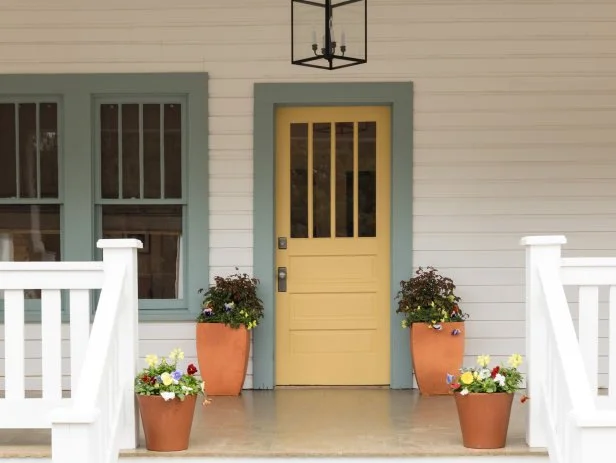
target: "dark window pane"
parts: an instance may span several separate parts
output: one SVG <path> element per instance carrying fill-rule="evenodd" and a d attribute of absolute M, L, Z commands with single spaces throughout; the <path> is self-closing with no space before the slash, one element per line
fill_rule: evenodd
<path fill-rule="evenodd" d="M 136 238 L 142 241 L 145 247 L 138 252 L 138 285 L 139 299 L 182 299 L 184 266 L 182 214 L 182 206 L 119 206 L 102 206 L 102 225 L 104 238 Z"/>
<path fill-rule="evenodd" d="M 165 198 L 182 198 L 182 129 L 181 104 L 164 104 L 164 169 L 165 173 L 164 194 Z"/>
<path fill-rule="evenodd" d="M 111 199 L 115 199 L 119 198 L 119 153 L 119 132 L 118 128 L 119 118 L 119 114 L 118 105 L 110 104 L 102 104 L 100 108 L 100 121 L 101 165 L 101 192 L 102 198 Z"/>
<path fill-rule="evenodd" d="M 12 198 L 17 197 L 17 187 L 16 142 L 15 105 L 2 103 L 0 106 L 0 167 L 0 197 L 5 198 Z"/>
<path fill-rule="evenodd" d="M 58 198 L 59 194 L 58 159 L 58 109 L 56 103 L 41 103 L 39 106 L 39 122 L 40 162 L 41 184 L 41 197 L 46 198 Z"/>
<path fill-rule="evenodd" d="M 122 197 L 127 199 L 134 198 L 140 198 L 140 156 L 139 158 L 140 144 L 139 109 L 139 104 L 122 104 L 122 126 L 121 130 L 122 144 Z"/>
<path fill-rule="evenodd" d="M 350 122 L 338 122 L 336 125 L 336 237 L 354 237 L 354 174 L 354 124 Z"/>
<path fill-rule="evenodd" d="M 331 237 L 331 215 L 330 217 L 331 206 L 330 202 L 331 196 L 331 129 L 331 123 L 318 123 L 313 125 L 313 237 Z"/>
<path fill-rule="evenodd" d="M 0 261 L 61 261 L 60 236 L 60 205 L 0 205 Z M 40 298 L 40 290 L 28 290 L 24 292 L 26 298 Z"/>
<path fill-rule="evenodd" d="M 295 123 L 291 124 L 290 157 L 290 229 L 292 238 L 308 238 L 308 124 L 304 123 Z"/>
<path fill-rule="evenodd" d="M 160 116 L 160 104 L 143 104 L 143 126 L 144 133 L 143 137 L 144 149 L 144 198 L 161 198 L 161 170 L 160 145 L 161 139 Z"/>
<path fill-rule="evenodd" d="M 358 231 L 360 237 L 376 237 L 376 209 L 377 205 L 376 188 L 376 174 L 377 170 L 376 159 L 376 122 L 363 122 L 359 124 L 358 145 Z"/>
<path fill-rule="evenodd" d="M 20 198 L 36 198 L 38 195 L 37 182 L 37 157 L 36 134 L 36 103 L 21 103 L 19 107 L 18 121 L 19 141 Z"/>

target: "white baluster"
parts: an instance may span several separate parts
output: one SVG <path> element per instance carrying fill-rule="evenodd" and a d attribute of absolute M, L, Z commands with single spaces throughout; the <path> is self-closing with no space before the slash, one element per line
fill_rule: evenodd
<path fill-rule="evenodd" d="M 10 352 L 10 355 L 5 355 L 5 386 L 6 390 L 5 395 L 6 399 L 21 399 L 25 398 L 25 349 L 24 290 L 6 290 L 4 294 L 5 302 L 5 354 Z"/>
<path fill-rule="evenodd" d="M 609 343 L 608 358 L 608 370 L 609 375 L 608 382 L 608 390 L 610 405 L 611 408 L 616 408 L 616 286 L 610 286 L 609 296 L 608 345 Z"/>
<path fill-rule="evenodd" d="M 89 337 L 90 323 L 90 290 L 70 290 L 70 344 L 71 366 L 71 389 L 73 393 L 76 392 L 80 372 L 84 362 Z"/>
<path fill-rule="evenodd" d="M 42 296 L 41 303 L 42 307 L 41 318 L 42 350 L 42 369 L 43 399 L 62 399 L 62 358 L 61 345 L 62 341 L 61 306 L 61 294 L 60 290 L 42 290 Z"/>
<path fill-rule="evenodd" d="M 594 395 L 597 395 L 598 381 L 598 371 L 599 311 L 598 313 L 599 305 L 598 286 L 580 286 L 579 291 L 579 342 L 582 355 L 589 380 Z"/>

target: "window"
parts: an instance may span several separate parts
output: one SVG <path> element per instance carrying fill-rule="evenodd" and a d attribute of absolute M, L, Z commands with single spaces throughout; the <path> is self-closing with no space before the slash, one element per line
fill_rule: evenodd
<path fill-rule="evenodd" d="M 184 244 L 186 209 L 187 202 L 183 179 L 185 170 L 183 153 L 185 144 L 184 109 L 186 105 L 180 98 L 176 100 L 141 102 L 137 100 L 124 101 L 100 100 L 97 105 L 99 150 L 97 171 L 98 183 L 97 201 L 101 233 L 104 238 L 132 237 L 141 240 L 144 248 L 138 252 L 138 297 L 143 300 L 168 300 L 166 306 L 184 298 L 185 249 Z"/>
<path fill-rule="evenodd" d="M 60 104 L 52 98 L 36 101 L 32 100 L 14 101 L 0 100 L 0 176 L 0 261 L 57 261 L 61 259 L 61 202 L 59 170 L 59 138 L 58 125 Z M 40 299 L 40 290 L 30 290 L 25 293 L 27 299 Z"/>
<path fill-rule="evenodd" d="M 207 286 L 209 278 L 208 234 L 207 115 L 208 78 L 206 73 L 137 73 L 133 74 L 82 74 L 0 75 L 0 261 L 89 261 L 103 257 L 95 242 L 100 238 L 137 238 L 145 244 L 138 254 L 139 317 L 143 321 L 172 321 L 193 320 L 200 307 L 199 289 Z M 26 291 L 26 321 L 40 322 L 40 291 Z M 0 321 L 4 304 L 0 291 Z"/>

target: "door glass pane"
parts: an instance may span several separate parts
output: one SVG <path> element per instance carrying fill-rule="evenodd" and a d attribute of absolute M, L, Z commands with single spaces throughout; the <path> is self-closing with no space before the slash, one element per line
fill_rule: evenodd
<path fill-rule="evenodd" d="M 0 261 L 61 261 L 60 234 L 60 205 L 0 205 Z M 35 298 L 40 298 L 40 290 L 25 290 L 25 297 L 30 299 Z"/>
<path fill-rule="evenodd" d="M 292 238 L 308 238 L 308 124 L 304 123 L 292 123 L 290 130 L 290 210 L 290 233 Z"/>
<path fill-rule="evenodd" d="M 143 104 L 143 126 L 144 133 L 143 137 L 144 149 L 144 198 L 161 198 L 161 173 L 160 150 L 161 146 L 160 113 L 160 105 L 156 104 Z"/>
<path fill-rule="evenodd" d="M 114 205 L 110 206 L 104 205 L 102 209 L 102 218 L 103 238 L 136 238 L 143 242 L 143 249 L 138 250 L 138 293 L 140 299 L 181 299 L 183 293 L 184 255 L 182 206 L 154 205 L 134 206 Z"/>
<path fill-rule="evenodd" d="M 331 215 L 330 217 L 331 206 L 331 123 L 317 123 L 313 125 L 313 233 L 313 237 L 318 238 L 331 236 Z"/>
<path fill-rule="evenodd" d="M 354 223 L 354 209 L 353 205 L 354 195 L 354 168 L 353 164 L 354 148 L 354 135 L 353 137 L 354 125 L 352 122 L 338 122 L 336 125 L 336 237 L 353 237 L 354 231 L 353 227 Z"/>
<path fill-rule="evenodd" d="M 123 104 L 121 107 L 122 119 L 121 137 L 122 139 L 122 197 L 127 199 L 134 198 L 140 198 L 140 161 L 139 157 L 140 145 L 139 104 Z"/>
<path fill-rule="evenodd" d="M 361 122 L 357 125 L 359 130 L 358 137 L 358 233 L 360 237 L 376 237 L 376 171 L 377 167 L 376 162 L 376 122 Z"/>
<path fill-rule="evenodd" d="M 3 166 L 0 170 L 0 198 L 13 198 L 17 197 L 17 190 L 16 137 L 15 104 L 2 103 L 0 106 L 0 166 Z"/>
<path fill-rule="evenodd" d="M 164 193 L 165 198 L 182 198 L 182 129 L 181 104 L 164 104 L 164 170 L 165 174 Z"/>
<path fill-rule="evenodd" d="M 41 197 L 46 198 L 57 198 L 59 194 L 58 161 L 58 109 L 56 103 L 41 103 L 39 106 L 39 121 L 40 163 L 41 185 Z"/>
<path fill-rule="evenodd" d="M 23 198 L 36 198 L 38 195 L 37 180 L 37 157 L 36 134 L 36 103 L 20 103 L 19 108 L 18 120 L 19 146 L 20 196 Z"/>
<path fill-rule="evenodd" d="M 100 140 L 101 172 L 100 176 L 101 180 L 101 197 L 107 199 L 119 199 L 119 114 L 118 105 L 112 104 L 101 104 L 100 109 Z"/>

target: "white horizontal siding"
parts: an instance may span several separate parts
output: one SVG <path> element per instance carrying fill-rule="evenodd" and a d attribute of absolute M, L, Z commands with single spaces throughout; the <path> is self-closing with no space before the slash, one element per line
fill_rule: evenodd
<path fill-rule="evenodd" d="M 252 269 L 253 190 L 252 177 L 253 86 L 255 82 L 411 81 L 415 82 L 413 195 L 414 227 L 414 265 L 434 265 L 455 279 L 471 320 L 468 327 L 467 360 L 482 352 L 505 356 L 514 351 L 524 353 L 523 251 L 518 244 L 521 235 L 547 233 L 567 234 L 566 256 L 616 256 L 616 157 L 616 2 L 599 0 L 375 0 L 370 5 L 369 63 L 332 73 L 289 65 L 289 3 L 279 0 L 240 0 L 212 1 L 114 0 L 86 5 L 76 0 L 41 1 L 0 0 L 0 73 L 208 71 L 210 78 L 210 276 Z M 602 376 L 608 370 L 603 356 L 600 363 Z M 192 342 L 188 331 L 177 340 Z M 165 331 L 162 324 L 152 333 Z"/>

